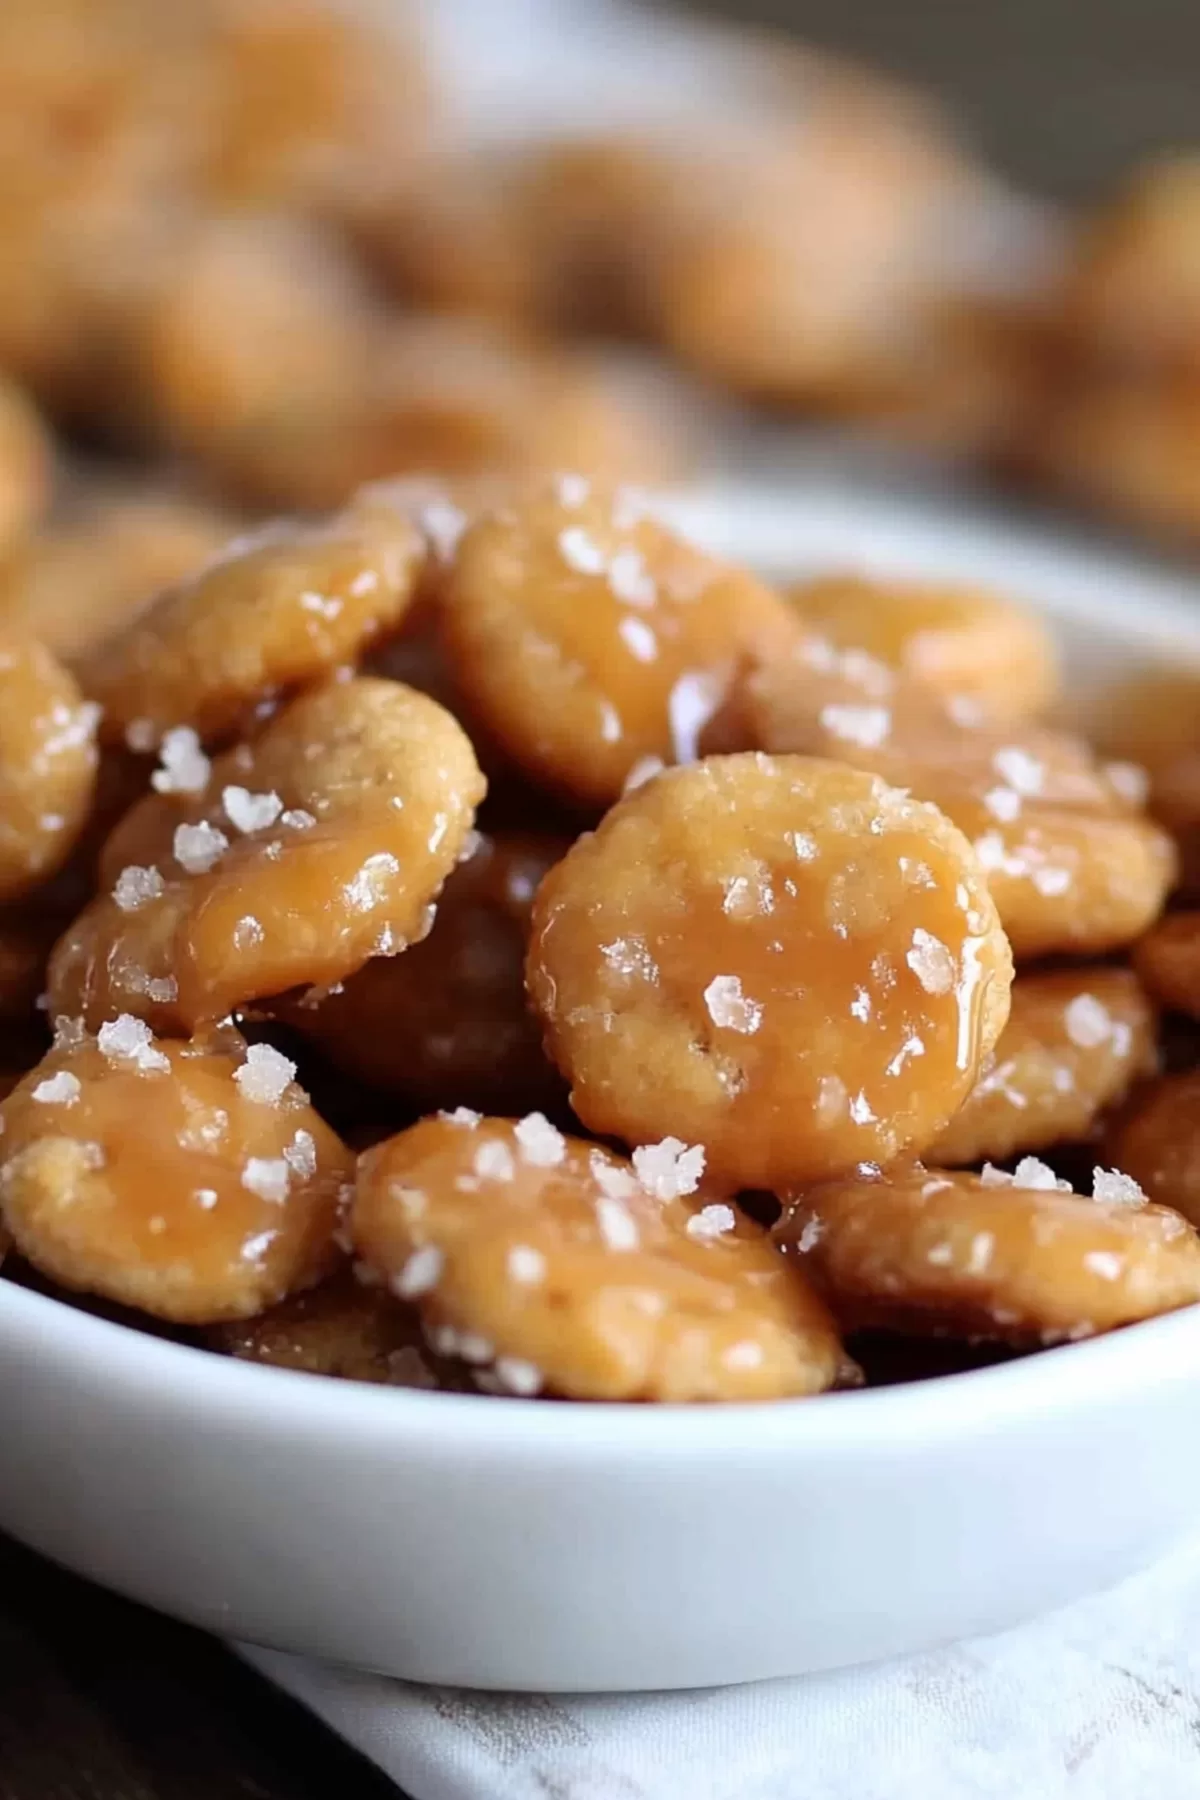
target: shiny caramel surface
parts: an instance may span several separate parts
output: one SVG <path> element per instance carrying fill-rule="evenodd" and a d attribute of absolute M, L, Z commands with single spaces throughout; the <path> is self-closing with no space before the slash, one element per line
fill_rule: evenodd
<path fill-rule="evenodd" d="M 71 514 L 30 536 L 0 560 L 0 632 L 34 636 L 68 662 L 80 662 L 144 611 L 163 589 L 178 583 L 213 558 L 234 535 L 231 516 L 198 500 L 164 491 L 99 493 L 85 498 Z"/>
<path fill-rule="evenodd" d="M 839 651 L 824 638 L 809 638 L 787 658 L 751 669 L 716 730 L 770 750 L 822 755 L 872 770 L 942 809 L 973 842 L 1016 957 L 1022 960 L 1060 952 L 1095 955 L 1123 946 L 1139 936 L 1159 913 L 1176 876 L 1176 853 L 1168 834 L 1140 814 L 1140 772 L 1120 764 L 1102 763 L 1081 739 L 1019 720 L 1002 724 L 988 719 L 974 699 L 940 696 L 924 683 L 894 672 L 862 650 Z"/>
<path fill-rule="evenodd" d="M 1191 910 L 1169 914 L 1157 922 L 1135 948 L 1134 963 L 1147 988 L 1163 1006 L 1195 1018 L 1200 1017 L 1200 913 Z"/>
<path fill-rule="evenodd" d="M 48 435 L 34 406 L 15 385 L 0 375 L 0 555 L 35 522 L 47 502 L 51 484 L 52 452 Z"/>
<path fill-rule="evenodd" d="M 1180 859 L 1169 835 L 1148 818 L 1073 811 L 1056 807 L 1027 807 L 1013 820 L 998 819 L 986 803 L 949 797 L 947 810 L 973 844 L 1017 961 L 1057 954 L 1099 955 L 1127 947 L 1156 920 L 1175 882 Z"/>
<path fill-rule="evenodd" d="M 255 1052 L 244 1055 L 154 1038 L 127 1015 L 93 1037 L 67 1030 L 59 1043 L 0 1105 L 0 1209 L 8 1231 L 30 1261 L 58 1282 L 177 1322 L 200 1323 L 250 1316 L 319 1278 L 336 1257 L 332 1238 L 353 1180 L 353 1158 L 290 1080 L 277 1092 L 254 1071 Z"/>
<path fill-rule="evenodd" d="M 92 800 L 98 764 L 96 743 L 97 709 L 83 699 L 75 679 L 50 651 L 31 639 L 0 639 L 0 901 L 25 894 L 64 863 L 84 824 Z"/>
<path fill-rule="evenodd" d="M 447 1380 L 447 1372 L 431 1355 L 412 1311 L 396 1299 L 385 1286 L 366 1285 L 346 1266 L 316 1287 L 295 1295 L 255 1317 L 211 1327 L 207 1340 L 214 1349 L 242 1360 L 337 1378 L 385 1385 L 435 1387 Z"/>
<path fill-rule="evenodd" d="M 999 1162 L 1021 1154 L 1085 1138 L 1105 1111 L 1121 1102 L 1135 1081 L 1154 1071 L 1156 1060 L 1156 1010 L 1133 971 L 1102 966 L 1051 973 L 1020 975 L 1013 984 L 1009 1019 L 973 1092 L 928 1150 L 929 1161 L 940 1166 L 961 1166 L 988 1160 Z"/>
<path fill-rule="evenodd" d="M 812 759 L 748 754 L 668 772 L 633 792 L 549 874 L 538 893 L 528 970 L 529 991 L 546 1027 L 548 1049 L 571 1083 L 575 1111 L 594 1130 L 637 1143 L 663 1130 L 706 1146 L 710 1174 L 730 1187 L 774 1187 L 842 1172 L 865 1160 L 885 1161 L 931 1140 L 970 1091 L 1006 1020 L 1012 961 L 970 846 L 942 816 L 858 770 Z"/>
<path fill-rule="evenodd" d="M 537 1115 L 516 1123 L 471 1115 L 428 1119 L 363 1156 L 350 1228 L 358 1254 L 395 1295 L 417 1304 L 431 1344 L 481 1370 L 496 1391 L 530 1394 L 544 1391 L 572 1398 L 679 1402 L 751 1400 L 819 1392 L 849 1372 L 832 1320 L 805 1280 L 788 1267 L 760 1228 L 709 1197 L 696 1164 L 659 1145 L 658 1160 L 629 1162 L 594 1144 L 564 1137 Z"/>
<path fill-rule="evenodd" d="M 376 639 L 399 624 L 412 596 L 425 547 L 415 528 L 400 515 L 378 512 L 309 528 L 267 529 L 231 546 L 225 555 L 164 597 L 132 627 L 88 659 L 85 676 L 88 693 L 105 706 L 105 733 L 118 739 L 132 727 L 157 736 L 179 726 L 193 726 L 207 742 L 225 739 L 243 725 L 254 708 L 351 662 Z"/>
<path fill-rule="evenodd" d="M 832 1184 L 789 1199 L 775 1241 L 826 1291 L 840 1318 L 911 1331 L 966 1335 L 1024 1344 L 1082 1338 L 1200 1300 L 1200 1240 L 1180 1214 L 1138 1198 L 1101 1201 L 1056 1186 L 1051 1170 L 1034 1163 L 1032 1187 L 1013 1180 L 920 1167 Z"/>
<path fill-rule="evenodd" d="M 1049 629 L 1037 616 L 996 595 L 962 587 L 882 582 L 847 575 L 812 579 L 789 589 L 788 599 L 808 626 L 838 648 L 864 651 L 895 671 L 906 673 L 940 693 L 974 699 L 994 721 L 1038 715 L 1053 699 L 1058 687 L 1057 659 Z"/>
<path fill-rule="evenodd" d="M 295 987 L 339 982 L 374 955 L 393 954 L 426 932 L 431 904 L 462 851 L 484 785 L 465 735 L 448 713 L 423 696 L 390 681 L 364 678 L 319 687 L 293 701 L 258 738 L 214 761 L 199 791 L 152 794 L 128 815 L 101 860 L 102 879 L 114 884 L 87 907 L 55 951 L 49 976 L 54 1010 L 83 1013 L 97 1025 L 116 1005 L 182 1031 L 222 1017 L 238 1005 Z M 156 999 L 145 978 L 174 983 Z M 147 1014 L 147 1002 L 169 1010 Z"/>
<path fill-rule="evenodd" d="M 1137 1095 L 1128 1108 L 1114 1120 L 1107 1142 L 1107 1156 L 1139 1183 L 1151 1199 L 1176 1209 L 1195 1226 L 1200 1226 L 1200 1074 L 1189 1072 L 1161 1077 Z"/>
<path fill-rule="evenodd" d="M 795 641 L 798 628 L 783 600 L 756 579 L 693 548 L 652 518 L 635 495 L 567 476 L 481 516 L 461 542 L 448 585 L 442 630 L 452 670 L 472 706 L 516 761 L 533 776 L 566 796 L 601 807 L 615 801 L 632 772 L 648 765 L 692 760 L 701 731 L 718 707 L 744 656 L 777 653 Z"/>
<path fill-rule="evenodd" d="M 526 1002 L 524 967 L 534 895 L 544 875 L 570 846 L 566 840 L 529 834 L 479 835 L 469 856 L 450 875 L 436 903 L 436 915 L 429 935 L 399 956 L 374 958 L 332 992 L 291 1002 L 276 1012 L 315 1044 L 344 1072 L 372 1087 L 430 1109 L 465 1105 L 491 1111 L 518 1112 L 561 1102 L 560 1081 L 542 1049 L 540 1028 Z"/>

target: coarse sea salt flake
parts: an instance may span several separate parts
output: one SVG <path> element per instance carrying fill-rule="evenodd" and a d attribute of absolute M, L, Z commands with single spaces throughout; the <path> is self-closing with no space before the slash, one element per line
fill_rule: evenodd
<path fill-rule="evenodd" d="M 291 1170 L 283 1157 L 273 1158 L 249 1157 L 244 1165 L 241 1176 L 241 1186 L 270 1203 L 281 1204 L 287 1199 L 290 1187 Z"/>
<path fill-rule="evenodd" d="M 689 1147 L 680 1139 L 668 1136 L 656 1144 L 639 1147 L 633 1151 L 632 1162 L 642 1187 L 659 1200 L 669 1200 L 694 1192 L 702 1179 L 705 1163 L 705 1151 L 702 1145 Z"/>
<path fill-rule="evenodd" d="M 918 927 L 913 933 L 912 948 L 907 952 L 906 961 L 926 993 L 937 996 L 948 994 L 954 984 L 955 968 L 953 956 L 945 944 L 927 930 Z"/>
<path fill-rule="evenodd" d="M 558 540 L 559 551 L 566 565 L 580 574 L 597 575 L 604 573 L 607 567 L 607 559 L 603 551 L 582 526 L 571 526 L 560 532 Z"/>
<path fill-rule="evenodd" d="M 701 1241 L 711 1241 L 733 1229 L 736 1223 L 736 1216 L 729 1204 L 715 1203 L 704 1207 L 688 1219 L 685 1228 L 688 1237 Z"/>
<path fill-rule="evenodd" d="M 625 604 L 645 608 L 653 607 L 657 598 L 656 584 L 639 551 L 633 546 L 624 546 L 613 555 L 609 564 L 609 579 L 614 595 Z"/>
<path fill-rule="evenodd" d="M 823 1222 L 815 1213 L 806 1220 L 796 1240 L 796 1248 L 800 1253 L 807 1254 L 815 1248 L 823 1233 Z"/>
<path fill-rule="evenodd" d="M 1041 792 L 1045 781 L 1045 768 L 1041 761 L 1017 745 L 999 749 L 992 758 L 993 767 L 1003 780 L 1021 796 L 1034 796 Z"/>
<path fill-rule="evenodd" d="M 309 1179 L 315 1175 L 317 1167 L 317 1157 L 315 1140 L 311 1133 L 302 1129 L 297 1129 L 290 1144 L 284 1148 L 283 1157 L 295 1174 L 302 1179 Z"/>
<path fill-rule="evenodd" d="M 525 1161 L 536 1167 L 553 1167 L 562 1163 L 566 1154 L 566 1141 L 562 1133 L 538 1111 L 516 1122 L 514 1133 Z"/>
<path fill-rule="evenodd" d="M 532 1246 L 518 1244 L 509 1250 L 506 1262 L 508 1272 L 513 1280 L 523 1285 L 535 1285 L 544 1279 L 546 1271 L 546 1259 L 542 1252 Z"/>
<path fill-rule="evenodd" d="M 889 709 L 881 706 L 829 704 L 821 709 L 820 724 L 836 737 L 864 748 L 874 748 L 885 742 L 891 727 L 891 715 Z"/>
<path fill-rule="evenodd" d="M 563 505 L 571 508 L 583 505 L 589 497 L 591 485 L 588 478 L 580 474 L 567 472 L 561 474 L 556 478 L 555 487 L 557 497 Z"/>
<path fill-rule="evenodd" d="M 987 810 L 996 818 L 1004 822 L 1012 822 L 1020 815 L 1022 807 L 1022 799 L 1016 788 L 1000 785 L 985 793 L 983 803 Z"/>
<path fill-rule="evenodd" d="M 532 1397 L 541 1391 L 544 1379 L 541 1371 L 536 1364 L 521 1358 L 502 1356 L 495 1360 L 494 1371 L 500 1386 L 515 1396 Z"/>
<path fill-rule="evenodd" d="M 1049 1165 L 1034 1156 L 1027 1156 L 1018 1161 L 1013 1176 L 1014 1184 L 1018 1187 L 1029 1190 L 1061 1191 L 1070 1192 L 1070 1182 L 1060 1180 Z"/>
<path fill-rule="evenodd" d="M 595 1202 L 596 1217 L 601 1236 L 609 1249 L 615 1252 L 629 1252 L 637 1249 L 641 1240 L 636 1220 L 621 1200 L 602 1193 Z"/>
<path fill-rule="evenodd" d="M 1113 1036 L 1113 1020 L 1107 1008 L 1094 995 L 1084 993 L 1076 996 L 1065 1009 L 1064 1022 L 1068 1038 L 1079 1048 L 1097 1048 Z"/>
<path fill-rule="evenodd" d="M 269 1044 L 255 1044 L 248 1047 L 243 1065 L 234 1072 L 234 1078 L 244 1098 L 252 1102 L 273 1106 L 277 1104 L 296 1075 L 296 1064 Z"/>
<path fill-rule="evenodd" d="M 1093 1198 L 1102 1203 L 1139 1206 L 1146 1202 L 1147 1196 L 1135 1179 L 1116 1169 L 1108 1170 L 1096 1167 L 1093 1172 Z"/>
<path fill-rule="evenodd" d="M 438 1115 L 443 1121 L 458 1126 L 474 1130 L 482 1121 L 482 1114 L 464 1106 L 459 1106 L 451 1111 L 443 1111 Z"/>
<path fill-rule="evenodd" d="M 369 912 L 386 898 L 389 884 L 400 872 L 400 866 L 396 857 L 389 852 L 376 852 L 366 859 L 355 876 L 342 887 L 347 904 L 357 911 Z"/>
<path fill-rule="evenodd" d="M 418 1298 L 432 1291 L 440 1280 L 445 1264 L 444 1252 L 437 1245 L 427 1245 L 413 1252 L 391 1284 L 393 1291 L 399 1298 L 409 1300 Z"/>
<path fill-rule="evenodd" d="M 619 1199 L 628 1198 L 637 1193 L 641 1185 L 631 1170 L 611 1161 L 601 1151 L 592 1151 L 589 1160 L 589 1167 L 593 1178 L 603 1194 L 610 1198 Z"/>
<path fill-rule="evenodd" d="M 229 841 L 222 831 L 203 821 L 197 824 L 181 824 L 176 828 L 173 839 L 173 853 L 176 860 L 187 873 L 199 875 L 209 871 L 229 847 Z"/>
<path fill-rule="evenodd" d="M 1126 761 L 1114 761 L 1104 765 L 1103 773 L 1118 796 L 1137 809 L 1144 806 L 1148 796 L 1150 781 L 1147 770 L 1139 764 Z"/>
<path fill-rule="evenodd" d="M 1090 1272 L 1105 1280 L 1115 1281 L 1120 1278 L 1124 1265 L 1124 1260 L 1118 1253 L 1109 1251 L 1089 1251 L 1083 1255 L 1083 1266 Z"/>
<path fill-rule="evenodd" d="M 618 629 L 624 643 L 636 660 L 646 663 L 656 660 L 658 653 L 658 641 L 653 629 L 642 620 L 631 616 L 621 620 Z"/>
<path fill-rule="evenodd" d="M 211 772 L 211 762 L 203 751 L 196 730 L 187 726 L 180 726 L 166 732 L 161 741 L 159 752 L 161 767 L 151 775 L 151 786 L 159 793 L 200 793 L 207 783 Z M 150 744 L 131 744 L 133 748 L 151 748 Z"/>
<path fill-rule="evenodd" d="M 82 1090 L 80 1080 L 68 1070 L 61 1070 L 42 1081 L 33 1089 L 32 1100 L 42 1103 L 69 1106 L 76 1103 Z"/>
<path fill-rule="evenodd" d="M 127 1014 L 121 1014 L 117 1019 L 101 1025 L 97 1037 L 97 1046 L 109 1062 L 130 1061 L 140 1072 L 167 1072 L 171 1067 L 166 1055 L 154 1046 L 150 1028 L 144 1021 Z"/>
<path fill-rule="evenodd" d="M 512 1155 L 507 1145 L 498 1139 L 487 1139 L 477 1148 L 473 1161 L 474 1172 L 481 1178 L 502 1181 L 510 1181 L 514 1178 L 515 1167 Z"/>
<path fill-rule="evenodd" d="M 968 1275 L 983 1275 L 990 1265 L 995 1245 L 994 1233 L 984 1231 L 975 1234 L 972 1240 L 969 1254 L 964 1273 Z"/>
<path fill-rule="evenodd" d="M 162 876 L 156 867 L 129 865 L 120 872 L 113 889 L 113 899 L 122 912 L 133 912 L 162 894 L 164 886 Z"/>
<path fill-rule="evenodd" d="M 275 792 L 253 793 L 241 785 L 229 785 L 222 790 L 222 803 L 226 815 L 235 828 L 245 834 L 269 828 L 278 820 L 284 808 L 279 795 Z"/>
<path fill-rule="evenodd" d="M 157 741 L 158 734 L 153 721 L 145 718 L 131 720 L 125 730 L 125 741 L 129 749 L 137 753 L 147 753 L 153 750 Z"/>
<path fill-rule="evenodd" d="M 1035 868 L 1032 873 L 1033 885 L 1043 897 L 1050 898 L 1060 897 L 1067 892 L 1071 885 L 1072 878 L 1070 870 L 1062 867 L 1050 866 Z"/>
<path fill-rule="evenodd" d="M 712 980 L 704 991 L 704 999 L 710 1017 L 715 1025 L 745 1035 L 750 1035 L 757 1031 L 762 1021 L 763 1009 L 761 1004 L 743 994 L 740 979 L 732 975 L 719 975 Z"/>

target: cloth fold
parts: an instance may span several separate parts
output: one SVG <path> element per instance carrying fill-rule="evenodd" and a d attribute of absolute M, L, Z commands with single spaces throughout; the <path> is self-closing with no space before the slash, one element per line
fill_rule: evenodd
<path fill-rule="evenodd" d="M 1003 1634 L 876 1666 L 728 1689 L 619 1696 L 512 1695 L 431 1688 L 333 1669 L 270 1651 L 242 1647 L 241 1654 L 382 1768 L 415 1800 L 1195 1800 L 1200 1793 L 1200 1536 L 1169 1559 L 1109 1592 Z"/>

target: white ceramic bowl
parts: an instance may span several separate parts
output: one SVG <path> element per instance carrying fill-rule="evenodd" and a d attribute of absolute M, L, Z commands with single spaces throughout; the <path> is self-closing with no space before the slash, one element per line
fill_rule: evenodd
<path fill-rule="evenodd" d="M 65 1564 L 138 1599 L 226 1634 L 426 1681 L 547 1690 L 619 1690 L 736 1682 L 881 1657 L 1004 1626 L 1133 1572 L 1194 1526 L 1200 1481 L 1200 1308 L 992 1369 L 902 1387 L 758 1407 L 670 1408 L 567 1406 L 361 1387 L 228 1361 L 116 1327 L 0 1280 L 0 1527 Z M 778 574 L 834 564 L 973 575 L 1034 597 L 1061 621 L 1076 682 L 1134 660 L 1200 661 L 1200 599 L 1191 583 L 945 512 L 809 489 L 804 499 L 722 493 L 694 496 L 674 507 L 699 535 Z"/>

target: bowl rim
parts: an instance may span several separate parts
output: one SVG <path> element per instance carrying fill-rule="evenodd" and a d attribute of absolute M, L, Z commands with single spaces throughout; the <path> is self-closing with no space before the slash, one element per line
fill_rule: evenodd
<path fill-rule="evenodd" d="M 692 1406 L 613 1402 L 537 1405 L 512 1397 L 449 1393 L 355 1382 L 239 1360 L 106 1319 L 7 1279 L 0 1267 L 0 1343 L 8 1353 L 71 1370 L 88 1387 L 99 1377 L 152 1406 L 169 1398 L 227 1422 L 330 1439 L 358 1439 L 394 1451 L 456 1446 L 473 1454 L 527 1451 L 548 1459 L 637 1449 L 663 1458 L 790 1449 L 806 1454 L 892 1445 L 916 1446 L 950 1433 L 988 1431 L 1002 1418 L 1111 1402 L 1200 1370 L 1200 1305 L 995 1365 L 872 1389 L 840 1391 L 811 1398 Z M 991 586 L 1065 621 L 1099 626 L 1138 651 L 1200 666 L 1200 578 L 957 490 L 900 492 L 814 475 L 788 486 L 723 480 L 649 497 L 663 516 L 718 553 L 749 562 L 771 576 L 847 567 Z"/>
<path fill-rule="evenodd" d="M 844 1390 L 807 1398 L 688 1405 L 605 1402 L 537 1405 L 516 1397 L 450 1393 L 351 1381 L 236 1359 L 89 1313 L 57 1298 L 0 1279 L 0 1340 L 10 1364 L 25 1351 L 43 1370 L 55 1363 L 77 1392 L 101 1379 L 114 1397 L 154 1406 L 168 1399 L 198 1417 L 328 1440 L 359 1440 L 395 1451 L 454 1446 L 475 1454 L 522 1449 L 550 1458 L 625 1449 L 652 1450 L 656 1460 L 698 1454 L 792 1451 L 808 1454 L 901 1444 L 911 1449 L 946 1436 L 989 1432 L 1005 1418 L 1103 1404 L 1106 1410 L 1156 1384 L 1179 1380 L 1200 1369 L 1200 1304 L 1076 1343 L 1062 1344 L 991 1366 L 870 1389 Z"/>

